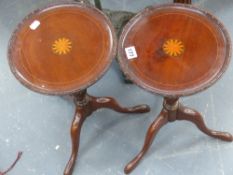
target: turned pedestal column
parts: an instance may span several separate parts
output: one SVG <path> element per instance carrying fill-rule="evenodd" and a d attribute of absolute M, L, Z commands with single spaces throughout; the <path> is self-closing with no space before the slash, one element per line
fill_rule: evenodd
<path fill-rule="evenodd" d="M 216 131 L 208 128 L 204 122 L 202 115 L 194 109 L 184 106 L 178 101 L 181 97 L 195 94 L 206 89 L 214 84 L 223 74 L 226 70 L 230 60 L 231 52 L 231 44 L 229 35 L 222 23 L 211 14 L 190 5 L 177 3 L 173 4 L 169 4 L 149 7 L 142 11 L 130 20 L 123 31 L 119 41 L 118 52 L 120 65 L 124 73 L 136 84 L 149 92 L 163 96 L 164 98 L 163 108 L 158 116 L 148 129 L 143 147 L 139 153 L 133 160 L 129 162 L 125 168 L 125 173 L 130 173 L 139 163 L 152 144 L 154 139 L 160 128 L 169 122 L 173 122 L 177 120 L 186 120 L 191 122 L 196 125 L 198 129 L 209 136 L 226 141 L 231 142 L 233 138 L 230 133 Z"/>
<path fill-rule="evenodd" d="M 87 89 L 102 77 L 109 68 L 116 54 L 116 49 L 117 41 L 113 27 L 110 21 L 105 14 L 92 5 L 80 2 L 60 3 L 52 4 L 42 9 L 39 9 L 27 16 L 18 26 L 11 38 L 9 46 L 9 64 L 12 72 L 19 81 L 31 90 L 44 94 L 51 95 L 68 95 L 73 97 L 76 108 L 74 118 L 71 127 L 71 134 L 72 148 L 71 155 L 64 172 L 64 175 L 71 175 L 73 171 L 78 154 L 80 135 L 82 125 L 87 117 L 100 108 L 109 108 L 121 113 L 144 113 L 150 110 L 148 106 L 144 105 L 129 108 L 121 107 L 112 97 L 95 97 L 88 94 Z"/>

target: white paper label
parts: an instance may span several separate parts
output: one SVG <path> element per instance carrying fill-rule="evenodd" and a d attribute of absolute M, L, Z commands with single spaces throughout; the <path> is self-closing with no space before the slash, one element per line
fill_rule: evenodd
<path fill-rule="evenodd" d="M 138 57 L 136 50 L 134 46 L 126 48 L 125 47 L 125 51 L 128 59 L 133 59 Z"/>
<path fill-rule="evenodd" d="M 31 31 L 32 30 L 36 30 L 40 25 L 40 21 L 36 20 L 32 22 L 30 26 Z"/>

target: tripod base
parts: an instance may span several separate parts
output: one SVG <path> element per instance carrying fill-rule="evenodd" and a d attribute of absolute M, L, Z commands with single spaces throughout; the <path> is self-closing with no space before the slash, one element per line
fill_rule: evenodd
<path fill-rule="evenodd" d="M 230 133 L 224 132 L 215 131 L 208 128 L 205 124 L 203 118 L 200 113 L 193 109 L 186 107 L 179 103 L 178 98 L 173 99 L 169 98 L 165 98 L 164 101 L 163 108 L 159 115 L 156 119 L 151 125 L 148 130 L 147 133 L 144 145 L 141 151 L 125 168 L 125 173 L 128 174 L 134 170 L 141 160 L 146 153 L 149 149 L 155 137 L 158 132 L 163 126 L 169 122 L 172 122 L 176 120 L 184 120 L 189 121 L 196 125 L 201 131 L 209 136 L 226 141 L 231 142 L 233 141 L 233 137 Z"/>
<path fill-rule="evenodd" d="M 80 92 L 76 94 L 74 94 L 76 106 L 76 110 L 74 118 L 72 124 L 71 129 L 72 151 L 70 159 L 65 169 L 64 174 L 65 175 L 72 175 L 72 174 L 74 167 L 78 154 L 80 135 L 81 129 L 84 122 L 86 118 L 92 114 L 95 111 L 101 108 L 107 108 L 117 111 L 115 112 L 126 113 L 142 113 L 149 112 L 150 110 L 149 106 L 145 105 L 141 105 L 129 108 L 126 108 L 119 105 L 113 98 L 109 97 L 94 97 L 87 94 L 86 90 Z"/>

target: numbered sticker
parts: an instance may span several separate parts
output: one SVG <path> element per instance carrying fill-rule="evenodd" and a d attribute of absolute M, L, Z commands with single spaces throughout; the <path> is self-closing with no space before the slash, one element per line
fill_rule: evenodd
<path fill-rule="evenodd" d="M 36 30 L 40 25 L 40 21 L 36 20 L 35 20 L 31 23 L 30 28 L 32 30 Z"/>
<path fill-rule="evenodd" d="M 125 47 L 125 51 L 128 59 L 134 59 L 138 57 L 136 50 L 134 46 L 126 48 Z"/>

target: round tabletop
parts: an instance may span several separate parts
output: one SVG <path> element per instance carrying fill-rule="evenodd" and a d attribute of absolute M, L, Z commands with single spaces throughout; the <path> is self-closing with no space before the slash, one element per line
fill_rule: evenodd
<path fill-rule="evenodd" d="M 118 49 L 119 61 L 122 69 L 129 78 L 138 85 L 147 90 L 165 96 L 173 96 L 178 97 L 193 94 L 205 89 L 217 81 L 226 69 L 230 61 L 231 49 L 231 44 L 229 36 L 223 25 L 212 15 L 204 11 L 190 5 L 178 4 L 164 4 L 166 5 L 152 6 L 147 8 L 134 17 L 125 27 L 121 36 Z"/>
<path fill-rule="evenodd" d="M 109 67 L 116 52 L 116 40 L 113 27 L 109 19 L 100 11 L 93 6 L 80 3 L 61 3 L 51 5 L 45 8 L 38 10 L 27 16 L 17 28 L 13 34 L 9 44 L 9 63 L 12 71 L 18 80 L 26 86 L 31 89 L 38 92 L 55 95 L 71 94 L 84 89 L 96 82 L 105 72 Z"/>

